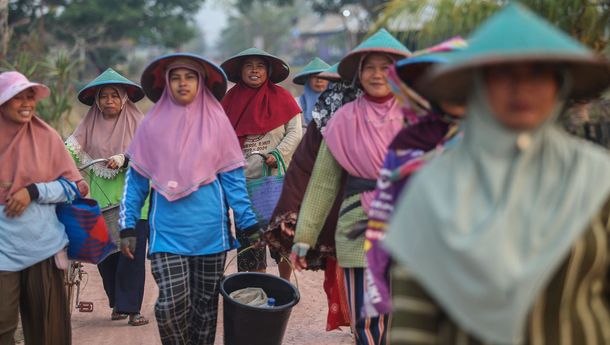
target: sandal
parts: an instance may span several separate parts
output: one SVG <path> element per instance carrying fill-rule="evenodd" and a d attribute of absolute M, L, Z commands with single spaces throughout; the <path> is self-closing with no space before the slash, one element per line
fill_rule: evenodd
<path fill-rule="evenodd" d="M 122 313 L 117 312 L 114 308 L 111 315 L 111 320 L 115 321 L 118 320 L 123 320 L 128 318 L 129 316 L 128 314 Z"/>
<path fill-rule="evenodd" d="M 129 318 L 128 324 L 132 326 L 140 326 L 145 325 L 149 323 L 149 320 L 139 313 L 138 314 L 130 315 Z"/>

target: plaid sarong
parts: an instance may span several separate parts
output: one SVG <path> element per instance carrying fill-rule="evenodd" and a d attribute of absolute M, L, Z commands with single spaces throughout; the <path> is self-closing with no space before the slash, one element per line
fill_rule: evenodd
<path fill-rule="evenodd" d="M 220 281 L 223 275 L 226 256 L 225 252 L 217 254 L 197 256 L 185 256 L 167 253 L 153 253 L 151 263 L 153 276 L 159 288 L 159 296 L 155 306 L 155 312 L 162 344 L 167 345 L 213 345 L 215 339 Z"/>

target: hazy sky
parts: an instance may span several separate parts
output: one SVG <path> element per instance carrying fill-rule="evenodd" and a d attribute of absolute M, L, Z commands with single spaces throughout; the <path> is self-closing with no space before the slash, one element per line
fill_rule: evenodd
<path fill-rule="evenodd" d="M 227 11 L 227 1 L 219 0 L 206 0 L 202 8 L 196 17 L 197 21 L 204 31 L 207 45 L 211 47 L 215 45 L 218 38 L 223 27 L 226 23 L 227 17 L 226 13 Z"/>

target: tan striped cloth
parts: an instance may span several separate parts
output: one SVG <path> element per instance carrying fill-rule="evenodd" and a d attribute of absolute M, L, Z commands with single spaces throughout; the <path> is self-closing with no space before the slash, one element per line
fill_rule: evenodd
<path fill-rule="evenodd" d="M 530 313 L 524 338 L 527 345 L 597 345 L 610 344 L 609 270 L 610 262 L 609 248 L 610 214 L 610 199 L 603 208 L 592 220 L 588 228 L 574 245 L 570 254 L 535 302 Z M 413 278 L 406 268 L 395 266 L 392 271 L 392 288 L 394 312 L 390 329 L 390 345 L 418 345 L 422 344 L 463 345 L 484 344 L 458 327 Z"/>

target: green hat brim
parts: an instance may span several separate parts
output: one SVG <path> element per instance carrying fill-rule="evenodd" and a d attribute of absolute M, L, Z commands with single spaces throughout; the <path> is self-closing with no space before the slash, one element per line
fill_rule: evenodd
<path fill-rule="evenodd" d="M 332 72 L 326 71 L 318 74 L 317 77 L 323 79 L 333 82 L 337 82 L 341 81 L 341 76 L 337 73 L 339 72 Z"/>
<path fill-rule="evenodd" d="M 480 26 L 468 40 L 470 46 L 452 55 L 448 63 L 435 67 L 428 76 L 422 80 L 420 88 L 424 96 L 432 100 L 439 101 L 443 100 L 458 102 L 464 102 L 472 91 L 475 78 L 480 69 L 488 66 L 523 63 L 537 63 L 554 66 L 559 70 L 566 73 L 569 85 L 567 97 L 574 98 L 584 98 L 595 97 L 610 84 L 610 66 L 605 60 L 577 41 L 519 3 L 511 3 Z M 514 28 L 506 31 L 507 27 Z"/>
<path fill-rule="evenodd" d="M 395 61 L 402 59 L 409 56 L 409 54 L 399 50 L 388 48 L 369 48 L 352 52 L 345 56 L 341 61 L 338 67 L 338 72 L 341 78 L 345 80 L 354 80 L 358 72 L 358 68 L 360 67 L 360 62 L 363 56 L 376 53 L 381 54 L 388 55 Z"/>
<path fill-rule="evenodd" d="M 262 50 L 254 48 L 250 48 L 235 55 L 224 61 L 221 66 L 228 78 L 228 80 L 234 83 L 238 83 L 241 79 L 241 71 L 243 60 L 249 57 L 260 57 L 267 61 L 271 69 L 271 72 L 268 79 L 273 83 L 277 84 L 285 80 L 290 75 L 290 69 L 288 64 L 281 59 Z"/>
<path fill-rule="evenodd" d="M 318 57 L 316 57 L 309 63 L 298 73 L 296 75 L 293 79 L 293 83 L 300 85 L 304 85 L 308 79 L 321 73 L 332 67 Z"/>
<path fill-rule="evenodd" d="M 319 73 L 317 77 L 323 79 L 333 82 L 337 82 L 341 81 L 341 77 L 338 72 L 338 63 L 335 64 L 331 66 L 323 72 Z"/>
<path fill-rule="evenodd" d="M 417 83 L 433 65 L 445 63 L 449 60 L 445 57 L 452 53 L 436 53 L 434 54 L 425 55 L 414 57 L 410 57 L 396 62 L 396 71 L 401 80 L 410 87 L 414 87 Z"/>
<path fill-rule="evenodd" d="M 313 70 L 307 73 L 303 74 L 299 74 L 293 78 L 293 83 L 300 85 L 305 85 L 303 84 L 307 83 L 308 79 L 314 76 L 318 76 L 327 69 L 320 69 L 318 70 Z"/>
<path fill-rule="evenodd" d="M 489 56 L 473 59 L 465 63 L 453 66 L 435 66 L 429 75 L 421 80 L 416 84 L 417 88 L 426 97 L 432 100 L 465 103 L 469 94 L 473 89 L 476 75 L 483 67 L 506 64 L 529 63 L 543 63 L 547 65 L 555 65 L 558 70 L 563 70 L 568 74 L 571 87 L 567 97 L 579 99 L 594 97 L 607 88 L 610 81 L 610 65 L 602 58 L 597 58 L 593 56 L 588 59 L 583 57 L 552 55 L 543 56 L 539 54 L 529 56 L 523 55 L 510 57 L 505 55 Z"/>
<path fill-rule="evenodd" d="M 210 61 L 198 55 L 189 53 L 172 53 L 160 57 L 152 61 L 145 69 L 141 77 L 141 84 L 145 94 L 151 101 L 156 102 L 159 100 L 166 85 L 166 70 L 168 65 L 176 59 L 184 58 L 193 60 L 202 65 L 206 72 L 205 85 L 219 101 L 223 98 L 227 89 L 227 79 L 225 74 L 222 69 Z"/>
<path fill-rule="evenodd" d="M 411 52 L 400 42 L 386 30 L 382 28 L 361 43 L 344 57 L 340 62 L 338 66 L 338 72 L 342 79 L 351 81 L 356 78 L 362 57 L 367 54 L 376 53 L 384 54 L 390 56 L 394 61 L 407 57 L 411 55 Z"/>
<path fill-rule="evenodd" d="M 85 105 L 92 106 L 95 102 L 95 98 L 99 89 L 105 86 L 118 85 L 123 87 L 126 91 L 128 98 L 135 103 L 144 98 L 144 93 L 141 87 L 137 84 L 124 77 L 117 72 L 110 68 L 109 68 L 88 84 L 80 90 L 77 96 L 78 100 Z"/>

